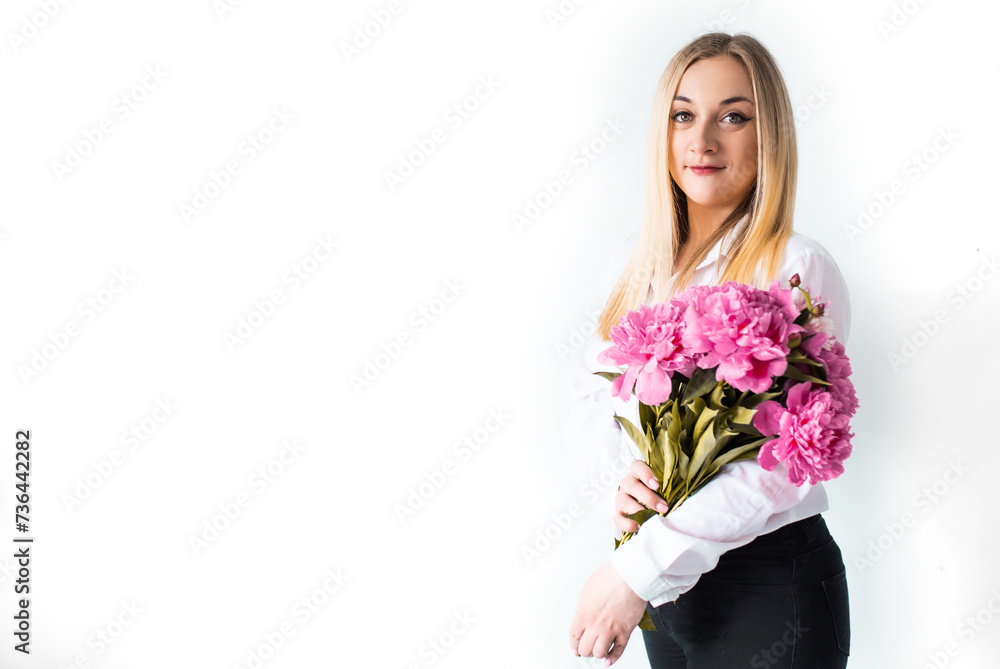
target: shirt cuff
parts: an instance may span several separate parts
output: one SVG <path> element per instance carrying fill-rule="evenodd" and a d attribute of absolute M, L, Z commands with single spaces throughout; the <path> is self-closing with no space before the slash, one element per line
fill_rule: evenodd
<path fill-rule="evenodd" d="M 666 564 L 670 564 L 701 540 L 694 537 L 678 533 L 664 533 L 657 538 L 657 562 L 654 562 L 637 533 L 611 553 L 610 560 L 623 579 L 640 598 L 657 606 L 668 601 L 672 601 L 692 587 L 697 581 L 700 575 L 696 575 L 693 582 L 687 582 L 691 579 L 672 577 L 668 580 L 663 577 L 664 564 L 656 564 L 660 559 L 667 558 Z M 660 523 L 643 523 L 643 529 L 647 535 L 659 529 L 665 529 Z"/>

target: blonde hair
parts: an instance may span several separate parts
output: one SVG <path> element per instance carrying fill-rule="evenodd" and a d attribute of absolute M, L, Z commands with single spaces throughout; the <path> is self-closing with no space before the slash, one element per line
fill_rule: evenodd
<path fill-rule="evenodd" d="M 732 280 L 764 288 L 776 275 L 788 239 L 791 235 L 796 182 L 797 156 L 793 110 L 783 78 L 774 58 L 757 39 L 742 32 L 734 35 L 714 31 L 695 38 L 673 57 L 661 75 L 655 95 L 648 144 L 644 222 L 634 251 L 603 309 L 597 332 L 607 341 L 611 329 L 625 312 L 645 303 L 651 282 L 662 301 L 679 292 L 692 280 L 695 269 L 710 249 L 746 216 L 749 220 L 734 233 L 731 249 L 717 279 L 719 284 Z M 746 197 L 678 269 L 673 262 L 688 228 L 685 196 L 669 173 L 668 162 L 671 137 L 670 108 L 683 74 L 695 60 L 725 55 L 735 57 L 746 69 L 753 91 L 757 140 L 757 166 L 755 179 Z"/>

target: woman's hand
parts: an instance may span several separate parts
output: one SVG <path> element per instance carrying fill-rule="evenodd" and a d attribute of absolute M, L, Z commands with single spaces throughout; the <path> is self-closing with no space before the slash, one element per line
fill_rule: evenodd
<path fill-rule="evenodd" d="M 603 666 L 610 666 L 621 657 L 633 631 L 638 625 L 646 608 L 646 604 L 621 577 L 609 560 L 589 578 L 579 599 L 578 606 L 571 625 L 571 650 L 578 656 L 607 658 Z"/>
<path fill-rule="evenodd" d="M 668 512 L 668 507 L 662 497 L 658 494 L 659 484 L 649 466 L 642 460 L 633 460 L 629 473 L 622 480 L 615 498 L 615 507 L 614 522 L 616 526 L 625 532 L 635 532 L 639 530 L 640 524 L 626 516 L 646 508 L 662 513 Z"/>

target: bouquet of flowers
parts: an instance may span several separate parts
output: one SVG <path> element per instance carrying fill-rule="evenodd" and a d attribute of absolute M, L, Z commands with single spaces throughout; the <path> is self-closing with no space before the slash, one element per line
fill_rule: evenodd
<path fill-rule="evenodd" d="M 602 364 L 620 366 L 622 372 L 595 372 L 612 382 L 612 395 L 627 402 L 634 393 L 638 402 L 639 426 L 616 414 L 615 418 L 638 447 L 660 484 L 659 494 L 669 506 L 668 514 L 707 483 L 727 464 L 756 457 L 762 468 L 772 472 L 779 462 L 787 466 L 789 480 L 797 486 L 832 479 L 843 473 L 843 462 L 851 453 L 850 419 L 859 405 L 851 379 L 851 365 L 842 344 L 827 333 L 829 318 L 824 316 L 826 303 L 813 300 L 795 273 L 784 290 L 773 280 L 767 291 L 733 281 L 717 286 L 692 286 L 665 303 L 644 305 L 623 315 L 611 332 L 613 345 L 597 356 Z M 645 509 L 629 516 L 641 524 L 658 512 Z M 647 611 L 639 625 L 643 629 L 656 630 Z M 627 531 L 614 541 L 616 549 L 633 535 Z"/>

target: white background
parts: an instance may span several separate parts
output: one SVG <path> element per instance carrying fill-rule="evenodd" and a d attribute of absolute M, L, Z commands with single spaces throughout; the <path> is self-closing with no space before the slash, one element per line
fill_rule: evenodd
<path fill-rule="evenodd" d="M 581 4 L 545 2 L 406 1 L 355 55 L 343 51 L 389 2 L 243 2 L 223 11 L 210 0 L 175 2 L 11 2 L 0 17 L 3 150 L 0 207 L 0 400 L 0 542 L 1 666 L 127 668 L 242 666 L 263 651 L 262 667 L 586 667 L 569 652 L 569 625 L 581 586 L 612 550 L 611 485 L 599 500 L 584 494 L 586 449 L 562 440 L 573 347 L 607 297 L 594 291 L 605 250 L 639 226 L 652 92 L 670 57 L 691 38 L 710 29 L 751 32 L 771 50 L 783 70 L 797 114 L 800 167 L 795 226 L 832 252 L 852 292 L 853 326 L 848 344 L 860 403 L 847 473 L 827 486 L 832 508 L 824 514 L 847 562 L 852 614 L 852 667 L 988 666 L 1000 650 L 993 473 L 998 462 L 991 373 L 997 369 L 998 283 L 988 263 L 1000 248 L 995 208 L 998 104 L 995 4 L 967 2 L 590 2 Z M 14 433 L 31 429 L 31 656 L 14 653 Z M 513 223 L 563 169 L 573 181 L 526 226 Z M 535 560 L 523 552 L 574 503 L 584 510 Z M 431 138 L 436 127 L 446 138 L 393 188 L 385 177 Z M 581 168 L 573 157 L 615 118 L 625 129 Z M 647 666 L 638 631 L 617 667 Z M 402 520 L 397 510 L 422 486 L 433 495 Z M 211 185 L 230 160 L 241 168 L 221 189 Z M 295 117 L 276 132 L 266 131 L 276 108 Z M 242 320 L 256 324 L 238 346 L 226 345 Z M 298 286 L 283 279 L 294 266 L 312 270 Z M 465 100 L 471 110 L 458 125 L 448 110 Z M 207 205 L 186 218 L 181 211 L 208 191 Z M 862 208 L 879 214 L 850 234 Z M 306 619 L 297 605 L 304 596 L 319 603 Z M 289 629 L 273 656 L 264 645 Z M 111 131 L 88 148 L 104 118 Z M 320 238 L 338 246 L 333 255 L 316 249 Z M 945 482 L 951 461 L 968 468 Z M 273 463 L 293 440 L 299 453 Z M 261 151 L 249 152 L 248 137 L 260 135 Z M 257 471 L 277 472 L 262 490 Z M 353 381 L 378 364 L 360 389 Z M 915 521 L 892 534 L 906 513 Z M 143 441 L 122 441 L 135 428 Z M 263 304 L 277 289 L 281 304 Z"/>

